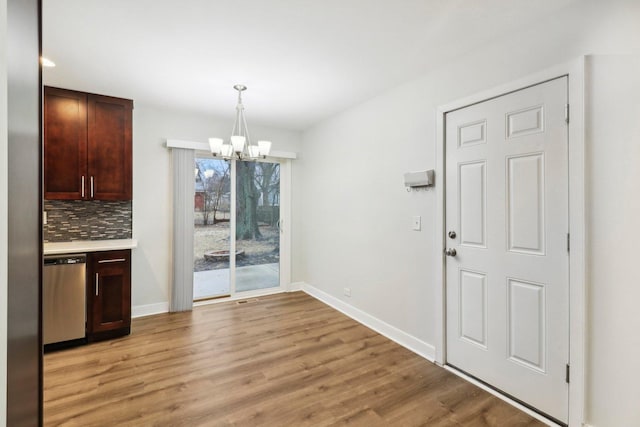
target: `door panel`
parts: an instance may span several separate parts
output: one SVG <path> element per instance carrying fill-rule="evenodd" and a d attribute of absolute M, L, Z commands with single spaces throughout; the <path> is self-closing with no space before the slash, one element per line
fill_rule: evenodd
<path fill-rule="evenodd" d="M 486 247 L 486 161 L 462 164 L 459 167 L 458 179 L 459 185 L 459 213 L 460 223 L 459 227 L 461 239 L 461 244 L 468 246 Z"/>
<path fill-rule="evenodd" d="M 507 158 L 507 209 L 509 250 L 516 252 L 544 255 L 545 251 L 545 244 L 544 173 L 544 153 L 536 153 Z"/>
<path fill-rule="evenodd" d="M 456 256 L 446 256 L 447 363 L 456 367 L 560 421 L 566 422 L 568 415 L 568 387 L 565 381 L 565 368 L 568 361 L 568 254 L 566 244 L 568 228 L 568 142 L 564 111 L 567 100 L 567 78 L 560 78 L 446 114 L 446 230 L 457 232 L 453 238 L 447 236 L 447 247 L 456 250 Z"/>
<path fill-rule="evenodd" d="M 271 162 L 236 162 L 236 251 L 235 288 L 236 292 L 252 291 L 280 286 L 280 164 Z"/>
<path fill-rule="evenodd" d="M 458 131 L 458 148 L 466 147 L 478 144 L 486 143 L 486 120 L 482 120 L 480 121 L 466 124 L 459 126 Z"/>
<path fill-rule="evenodd" d="M 195 161 L 194 234 L 194 283 L 193 296 L 195 301 L 231 296 L 230 256 L 232 240 L 231 235 L 231 167 L 230 162 L 208 156 L 196 156 Z"/>
<path fill-rule="evenodd" d="M 509 359 L 545 373 L 546 338 L 545 329 L 545 285 L 509 278 L 507 287 L 509 305 L 508 310 L 509 316 L 508 321 Z"/>
<path fill-rule="evenodd" d="M 96 252 L 89 255 L 87 290 L 88 333 L 88 341 L 95 341 L 109 337 L 125 335 L 129 333 L 131 322 L 131 250 L 117 250 L 115 251 Z"/>
<path fill-rule="evenodd" d="M 79 200 L 85 197 L 84 185 L 84 179 L 88 179 L 87 174 L 87 130 L 86 123 L 87 97 L 85 93 L 49 87 L 45 87 L 43 112 L 44 118 L 44 135 L 43 139 L 44 149 L 47 154 L 44 158 L 44 199 L 66 199 Z"/>
<path fill-rule="evenodd" d="M 129 100 L 97 95 L 90 95 L 87 102 L 88 118 L 88 159 L 89 189 L 90 197 L 99 200 L 132 200 L 132 116 L 133 102 Z"/>
<path fill-rule="evenodd" d="M 507 126 L 507 137 L 512 138 L 520 136 L 544 132 L 543 106 L 534 106 L 536 107 L 527 108 L 523 110 L 507 113 L 507 118 L 506 122 Z"/>
<path fill-rule="evenodd" d="M 460 270 L 460 288 L 459 292 L 460 296 L 459 306 L 460 318 L 460 338 L 469 341 L 486 349 L 487 345 L 487 279 L 486 274 L 464 270 Z"/>

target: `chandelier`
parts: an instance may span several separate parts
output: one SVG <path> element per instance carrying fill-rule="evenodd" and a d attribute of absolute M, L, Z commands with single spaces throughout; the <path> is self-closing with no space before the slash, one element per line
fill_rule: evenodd
<path fill-rule="evenodd" d="M 240 84 L 236 84 L 233 88 L 238 91 L 238 99 L 236 109 L 236 116 L 230 139 L 227 143 L 221 138 L 209 138 L 210 149 L 214 157 L 220 157 L 226 160 L 236 159 L 237 160 L 255 160 L 260 158 L 264 159 L 269 154 L 271 146 L 271 141 L 258 140 L 257 144 L 252 144 L 250 139 L 244 114 L 244 107 L 242 103 L 242 92 L 248 88 Z"/>

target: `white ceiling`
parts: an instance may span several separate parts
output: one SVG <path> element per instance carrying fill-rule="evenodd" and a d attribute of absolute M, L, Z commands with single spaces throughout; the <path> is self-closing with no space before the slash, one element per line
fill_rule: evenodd
<path fill-rule="evenodd" d="M 234 112 L 236 92 L 231 87 L 237 82 L 249 86 L 244 96 L 247 120 L 286 129 L 302 130 L 319 121 L 388 89 L 421 76 L 451 60 L 499 38 L 509 37 L 578 0 L 175 0 L 43 0 L 43 54 L 56 62 L 57 67 L 45 70 L 44 84 L 129 98 L 139 103 L 228 117 Z"/>

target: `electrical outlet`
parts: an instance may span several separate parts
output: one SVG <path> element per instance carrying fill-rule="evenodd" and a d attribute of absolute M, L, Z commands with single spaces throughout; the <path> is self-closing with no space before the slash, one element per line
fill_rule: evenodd
<path fill-rule="evenodd" d="M 413 216 L 412 225 L 412 229 L 416 231 L 420 231 L 421 229 L 421 216 Z"/>
<path fill-rule="evenodd" d="M 350 297 L 351 297 L 351 289 L 347 287 L 346 286 L 343 290 L 344 295 Z"/>

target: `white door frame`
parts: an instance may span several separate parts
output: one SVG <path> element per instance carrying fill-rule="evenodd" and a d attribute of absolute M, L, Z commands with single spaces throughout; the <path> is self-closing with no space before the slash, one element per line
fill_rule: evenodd
<path fill-rule="evenodd" d="M 442 255 L 435 272 L 436 286 L 436 315 L 435 362 L 441 365 L 446 364 L 446 322 L 445 257 L 443 253 L 445 246 L 445 114 L 452 111 L 562 76 L 568 76 L 570 114 L 569 129 L 569 228 L 570 235 L 569 290 L 570 317 L 569 322 L 569 357 L 571 369 L 569 389 L 569 426 L 581 426 L 584 418 L 585 396 L 585 359 L 586 279 L 585 224 L 585 174 L 584 109 L 584 77 L 585 57 L 539 72 L 513 82 L 496 87 L 442 106 L 437 109 L 436 128 L 436 199 L 439 204 L 436 214 L 436 231 L 441 238 L 436 238 L 436 252 Z"/>

